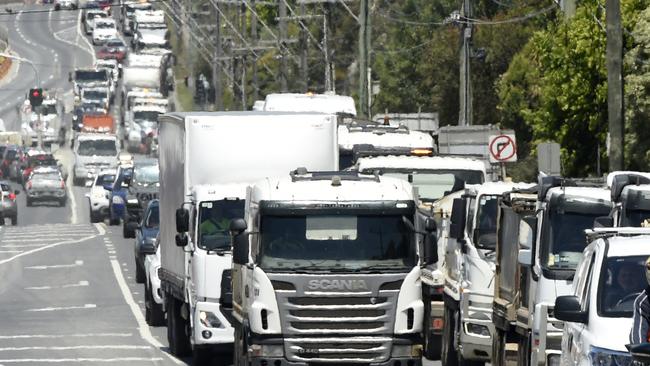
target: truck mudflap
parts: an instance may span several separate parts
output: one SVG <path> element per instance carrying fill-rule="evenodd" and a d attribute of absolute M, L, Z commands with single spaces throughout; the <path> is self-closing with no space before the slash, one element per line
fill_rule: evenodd
<path fill-rule="evenodd" d="M 563 331 L 563 322 L 557 319 L 553 315 L 553 310 L 554 304 L 544 303 L 535 305 L 534 322 L 532 336 L 532 344 L 531 365 L 559 365 L 561 353 L 561 343 Z"/>
<path fill-rule="evenodd" d="M 467 290 L 461 292 L 460 312 L 461 316 L 461 328 L 460 337 L 461 351 L 465 359 L 472 360 L 490 360 L 492 351 L 492 339 L 495 333 L 495 328 L 492 320 L 493 306 L 493 295 L 488 293 L 475 292 Z"/>
<path fill-rule="evenodd" d="M 420 337 L 399 338 L 367 336 L 349 337 L 316 337 L 294 338 L 280 338 L 264 336 L 256 337 L 252 335 L 248 349 L 248 357 L 251 365 L 259 366 L 268 365 L 299 366 L 306 366 L 315 364 L 336 366 L 358 364 L 372 366 L 393 366 L 397 364 L 407 366 L 422 366 L 422 349 Z M 294 356 L 291 361 L 287 359 L 290 354 Z M 377 355 L 388 355 L 387 359 Z"/>

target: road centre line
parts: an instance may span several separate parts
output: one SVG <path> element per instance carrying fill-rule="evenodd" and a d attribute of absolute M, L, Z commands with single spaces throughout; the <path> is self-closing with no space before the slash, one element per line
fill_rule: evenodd
<path fill-rule="evenodd" d="M 89 282 L 87 281 L 79 281 L 79 282 L 75 284 L 71 284 L 55 286 L 40 286 L 26 287 L 25 290 L 42 290 L 61 289 L 68 288 L 81 287 L 85 287 L 89 286 Z"/>
<path fill-rule="evenodd" d="M 84 264 L 83 260 L 76 260 L 75 263 L 71 264 L 51 265 L 28 266 L 24 267 L 24 269 L 44 270 L 49 269 L 64 268 L 68 268 L 81 266 Z"/>
<path fill-rule="evenodd" d="M 43 312 L 62 311 L 69 310 L 88 309 L 92 309 L 97 308 L 97 304 L 85 304 L 82 306 L 78 306 L 56 307 L 39 308 L 33 309 L 27 309 L 24 311 L 29 312 Z"/>
<path fill-rule="evenodd" d="M 151 345 L 159 349 L 165 346 L 153 336 L 148 325 L 145 320 L 141 310 L 137 303 L 135 302 L 132 294 L 127 284 L 121 271 L 120 265 L 117 260 L 112 259 L 110 262 L 119 287 L 125 300 L 138 324 L 138 330 L 142 339 L 143 339 Z M 182 366 L 184 363 L 167 353 L 163 352 L 169 359 Z"/>
<path fill-rule="evenodd" d="M 123 357 L 121 358 L 102 359 L 100 358 L 62 358 L 58 359 L 54 358 L 48 359 L 38 359 L 34 358 L 26 359 L 0 359 L 0 364 L 19 363 L 85 363 L 83 364 L 92 363 L 116 363 L 127 364 L 130 362 L 156 362 L 164 360 L 160 357 L 156 358 L 134 357 Z"/>

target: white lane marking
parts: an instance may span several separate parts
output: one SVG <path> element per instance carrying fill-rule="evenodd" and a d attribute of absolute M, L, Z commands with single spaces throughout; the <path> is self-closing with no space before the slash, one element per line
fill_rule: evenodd
<path fill-rule="evenodd" d="M 44 270 L 49 269 L 64 268 L 68 268 L 81 266 L 84 264 L 83 260 L 76 260 L 75 263 L 71 264 L 51 265 L 30 266 L 24 267 L 24 269 Z"/>
<path fill-rule="evenodd" d="M 151 349 L 151 346 L 122 345 L 83 345 L 81 346 L 43 346 L 9 347 L 1 347 L 0 352 L 13 351 L 21 351 L 44 350 L 54 351 L 69 350 L 107 350 L 105 349 L 114 350 L 136 350 Z"/>
<path fill-rule="evenodd" d="M 81 39 L 85 42 L 88 47 L 89 48 L 85 49 L 90 55 L 92 58 L 92 64 L 94 65 L 96 61 L 96 56 L 94 50 L 94 48 L 90 43 L 85 36 L 81 36 Z M 77 39 L 80 37 L 81 33 L 81 16 L 82 12 L 79 12 L 79 16 L 77 28 Z M 82 49 L 84 47 L 78 46 Z"/>
<path fill-rule="evenodd" d="M 6 259 L 0 260 L 0 264 L 4 264 L 12 261 L 23 256 L 30 255 L 37 252 L 56 247 L 62 245 L 80 243 L 94 238 L 98 236 L 98 234 L 94 234 L 96 235 L 91 235 L 74 240 L 70 240 L 58 242 L 43 246 L 27 251 L 21 253 Z"/>
<path fill-rule="evenodd" d="M 105 228 L 105 224 L 101 223 L 96 223 L 94 224 L 99 233 L 100 237 L 101 236 L 105 235 L 106 231 Z"/>
<path fill-rule="evenodd" d="M 17 363 L 121 363 L 123 364 L 131 362 L 158 362 L 163 360 L 162 358 L 128 357 L 124 357 L 120 358 L 112 358 L 108 359 L 94 358 L 62 358 L 40 359 L 33 358 L 27 359 L 0 359 L 0 364 Z"/>
<path fill-rule="evenodd" d="M 117 260 L 112 259 L 110 262 L 116 279 L 123 296 L 138 324 L 138 330 L 141 337 L 151 345 L 160 349 L 164 345 L 153 336 L 149 327 L 145 320 L 143 315 L 138 305 L 135 301 L 121 271 L 120 265 Z M 185 364 L 167 353 L 162 353 L 165 355 L 171 360 L 180 365 Z"/>
<path fill-rule="evenodd" d="M 67 310 L 88 309 L 93 309 L 97 307 L 97 305 L 95 304 L 85 304 L 82 306 L 78 306 L 56 307 L 39 308 L 33 309 L 27 309 L 24 311 L 29 312 L 42 312 L 63 311 Z"/>
<path fill-rule="evenodd" d="M 82 333 L 80 334 L 48 334 L 26 335 L 0 335 L 0 340 L 5 339 L 45 339 L 68 338 L 86 338 L 109 337 L 130 337 L 134 335 L 131 333 Z"/>
<path fill-rule="evenodd" d="M 71 284 L 56 286 L 42 286 L 26 287 L 25 290 L 43 290 L 60 289 L 78 287 L 85 287 L 89 286 L 89 282 L 87 281 L 79 281 L 79 282 L 75 284 Z"/>
<path fill-rule="evenodd" d="M 85 233 L 74 234 L 66 235 L 51 235 L 48 237 L 43 236 L 38 238 L 28 239 L 28 237 L 24 237 L 20 238 L 16 237 L 4 237 L 2 241 L 4 243 L 17 242 L 21 243 L 36 242 L 40 242 L 58 240 L 69 238 L 72 236 L 83 236 L 91 233 L 87 232 Z"/>
<path fill-rule="evenodd" d="M 15 253 L 20 253 L 23 251 L 17 250 L 6 250 L 4 251 L 0 251 L 0 254 L 4 253 L 8 254 Z"/>
<path fill-rule="evenodd" d="M 67 184 L 66 187 L 68 191 L 68 195 L 70 202 L 71 218 L 71 222 L 72 224 L 76 224 L 78 223 L 77 212 L 77 204 L 75 196 L 73 192 L 72 191 L 71 185 Z"/>

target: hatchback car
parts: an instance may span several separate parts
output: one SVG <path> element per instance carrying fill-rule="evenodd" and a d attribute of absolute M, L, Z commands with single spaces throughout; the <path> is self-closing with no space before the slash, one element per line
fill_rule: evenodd
<path fill-rule="evenodd" d="M 158 273 L 160 266 L 160 247 L 159 243 L 160 239 L 159 234 L 155 241 L 156 247 L 155 254 L 146 255 L 144 264 L 146 273 L 145 292 L 145 319 L 148 325 L 153 326 L 162 326 L 166 324 L 165 313 L 163 306 L 161 283 Z"/>
<path fill-rule="evenodd" d="M 0 217 L 0 225 L 4 225 L 5 219 L 8 218 L 10 219 L 12 225 L 18 225 L 18 209 L 16 200 L 16 196 L 19 194 L 19 190 L 12 191 L 11 187 L 9 183 L 4 181 L 0 181 L 0 188 L 1 192 L 0 197 L 1 206 Z"/>
<path fill-rule="evenodd" d="M 4 179 L 8 179 L 17 180 L 18 167 L 24 160 L 24 155 L 23 148 L 19 146 L 15 145 L 9 145 L 5 150 L 4 154 L 0 163 L 0 170 Z"/>
<path fill-rule="evenodd" d="M 103 187 L 106 185 L 112 185 L 116 178 L 116 169 L 107 169 L 99 172 L 95 178 L 89 192 L 86 196 L 89 200 L 89 214 L 91 223 L 101 222 L 108 214 L 109 201 L 108 196 L 110 192 Z"/>
<path fill-rule="evenodd" d="M 650 239 L 650 230 L 634 228 L 606 229 L 607 233 L 587 246 L 583 253 L 583 259 L 577 267 L 573 283 L 573 295 L 557 297 L 554 312 L 556 318 L 565 322 L 562 340 L 561 365 L 630 365 L 632 360 L 626 346 L 629 342 L 635 300 L 648 284 L 645 275 L 645 261 L 650 255 L 650 248 L 647 244 Z M 631 237 L 633 232 L 646 234 Z"/>
<path fill-rule="evenodd" d="M 33 170 L 25 186 L 26 194 L 26 204 L 28 207 L 33 205 L 34 202 L 55 202 L 60 206 L 65 206 L 67 198 L 66 186 L 63 178 L 59 170 L 53 167 L 41 167 Z"/>

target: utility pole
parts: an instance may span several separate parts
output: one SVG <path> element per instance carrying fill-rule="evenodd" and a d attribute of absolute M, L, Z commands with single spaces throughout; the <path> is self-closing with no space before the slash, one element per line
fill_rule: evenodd
<path fill-rule="evenodd" d="M 287 92 L 288 88 L 287 83 L 287 66 L 286 57 L 288 57 L 285 50 L 286 46 L 287 36 L 287 6 L 285 0 L 279 0 L 279 42 L 278 47 L 280 51 L 280 72 L 279 74 L 280 88 L 282 92 Z"/>
<path fill-rule="evenodd" d="M 253 56 L 252 71 L 253 98 L 254 102 L 255 101 L 259 100 L 259 95 L 258 91 L 259 87 L 257 66 L 258 58 L 255 56 Z M 251 35 L 253 47 L 257 47 L 258 43 L 258 39 L 257 26 L 258 25 L 257 12 L 251 12 Z M 250 0 L 252 9 L 256 9 L 255 4 L 255 0 Z"/>
<path fill-rule="evenodd" d="M 323 46 L 324 50 L 325 70 L 324 80 L 325 82 L 325 91 L 327 92 L 332 90 L 332 74 L 331 63 L 328 44 L 329 42 L 328 38 L 329 32 L 329 21 L 330 11 L 328 3 L 322 3 L 323 19 Z"/>
<path fill-rule="evenodd" d="M 471 46 L 472 32 L 473 30 L 470 22 L 464 22 L 461 26 L 461 41 L 462 43 L 460 53 L 460 97 L 459 126 L 467 126 L 472 125 L 472 99 L 471 76 L 471 70 L 470 68 L 472 51 Z M 464 0 L 462 10 L 462 16 L 465 18 L 472 18 L 472 10 L 470 0 Z"/>
<path fill-rule="evenodd" d="M 247 110 L 246 89 L 246 61 L 247 59 L 245 54 L 243 54 L 240 61 L 241 73 L 241 81 L 240 85 L 241 97 L 241 102 L 242 110 Z M 245 38 L 246 32 L 246 9 L 243 0 L 239 7 L 239 14 L 240 32 Z"/>
<path fill-rule="evenodd" d="M 359 39 L 359 105 L 360 115 L 370 118 L 367 101 L 369 97 L 368 92 L 368 86 L 370 82 L 368 77 L 368 73 L 370 62 L 369 58 L 371 46 L 371 23 L 369 0 L 361 0 L 360 5 L 359 24 L 360 22 Z"/>
<path fill-rule="evenodd" d="M 184 40 L 183 44 L 186 45 L 185 56 L 186 61 L 185 64 L 187 68 L 188 88 L 193 96 L 195 91 L 194 85 L 195 83 L 194 74 L 194 61 L 192 53 L 192 37 L 190 33 L 189 20 L 191 16 L 192 10 L 192 0 L 181 0 L 182 2 L 184 19 L 183 20 L 183 36 Z"/>
<path fill-rule="evenodd" d="M 308 48 L 307 33 L 302 27 L 300 30 L 300 42 L 301 54 L 300 59 L 301 81 L 302 92 L 308 92 L 309 84 L 308 58 Z M 305 5 L 304 1 L 300 3 L 300 8 L 299 6 L 301 20 L 305 17 L 306 13 Z"/>
<path fill-rule="evenodd" d="M 607 35 L 606 52 L 608 80 L 608 110 L 609 144 L 609 167 L 610 171 L 623 170 L 624 162 L 623 146 L 624 142 L 623 82 L 622 60 L 623 54 L 623 42 L 621 20 L 620 0 L 606 0 L 606 31 Z"/>
<path fill-rule="evenodd" d="M 218 2 L 215 5 L 215 36 L 215 56 L 212 65 L 213 85 L 215 96 L 215 109 L 219 111 L 223 110 L 222 90 L 221 67 L 221 61 L 223 54 L 221 40 L 221 15 Z"/>

